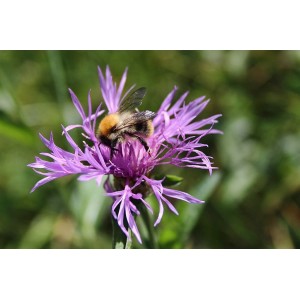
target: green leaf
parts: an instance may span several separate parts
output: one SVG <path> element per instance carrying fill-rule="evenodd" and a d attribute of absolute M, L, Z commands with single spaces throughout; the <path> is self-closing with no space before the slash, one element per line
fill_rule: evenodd
<path fill-rule="evenodd" d="M 179 185 L 183 180 L 183 178 L 175 175 L 158 175 L 153 178 L 157 180 L 163 180 L 164 178 L 163 185 L 167 187 Z"/>

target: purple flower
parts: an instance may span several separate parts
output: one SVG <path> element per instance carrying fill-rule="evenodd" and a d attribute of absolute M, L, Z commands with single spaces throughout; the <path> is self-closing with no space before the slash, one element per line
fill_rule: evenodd
<path fill-rule="evenodd" d="M 88 113 L 84 111 L 76 95 L 70 90 L 70 94 L 74 105 L 82 119 L 82 124 L 62 127 L 63 134 L 73 149 L 71 152 L 62 149 L 55 144 L 51 132 L 49 140 L 40 134 L 41 140 L 50 151 L 39 153 L 51 161 L 36 156 L 36 162 L 28 165 L 45 177 L 37 182 L 32 191 L 44 184 L 57 178 L 71 174 L 79 174 L 78 180 L 84 181 L 95 179 L 99 185 L 105 175 L 104 187 L 108 195 L 113 199 L 112 214 L 125 234 L 129 237 L 129 227 L 141 244 L 142 240 L 135 221 L 135 216 L 140 214 L 139 206 L 143 205 L 152 213 L 152 209 L 146 199 L 148 193 L 154 193 L 159 205 L 159 212 L 154 227 L 161 221 L 165 205 L 173 212 L 179 214 L 169 199 L 177 199 L 192 203 L 199 204 L 204 202 L 184 192 L 164 187 L 164 179 L 158 180 L 151 177 L 154 168 L 160 165 L 170 164 L 179 167 L 189 167 L 209 170 L 210 175 L 215 167 L 212 166 L 211 157 L 206 155 L 201 149 L 208 146 L 200 141 L 205 135 L 221 133 L 220 131 L 212 128 L 219 118 L 220 114 L 199 121 L 195 119 L 204 109 L 209 101 L 202 97 L 196 99 L 186 104 L 187 91 L 172 105 L 177 90 L 175 86 L 164 100 L 153 121 L 154 131 L 153 135 L 146 140 L 150 150 L 149 154 L 138 140 L 129 139 L 117 145 L 117 150 L 111 158 L 109 147 L 99 143 L 96 133 L 96 124 L 99 118 L 104 112 L 100 104 L 93 114 L 90 92 L 88 96 Z M 115 113 L 118 109 L 120 102 L 133 87 L 122 96 L 127 74 L 126 68 L 118 87 L 113 81 L 109 67 L 107 67 L 105 77 L 99 67 L 99 76 L 102 95 L 109 113 Z M 79 127 L 83 130 L 84 145 L 81 149 L 69 134 L 70 130 Z"/>

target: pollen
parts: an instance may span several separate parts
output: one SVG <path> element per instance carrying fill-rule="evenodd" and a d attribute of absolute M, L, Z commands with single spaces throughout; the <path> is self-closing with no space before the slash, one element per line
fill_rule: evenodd
<path fill-rule="evenodd" d="M 111 133 L 111 129 L 119 122 L 119 115 L 117 114 L 110 114 L 106 116 L 102 119 L 102 120 L 99 125 L 99 134 L 102 135 L 106 136 Z"/>

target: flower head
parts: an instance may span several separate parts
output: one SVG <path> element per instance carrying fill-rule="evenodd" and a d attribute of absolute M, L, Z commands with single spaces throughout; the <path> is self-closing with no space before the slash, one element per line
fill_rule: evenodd
<path fill-rule="evenodd" d="M 70 94 L 74 105 L 82 119 L 82 124 L 72 125 L 62 128 L 63 133 L 73 150 L 69 151 L 63 150 L 55 144 L 51 132 L 49 140 L 40 134 L 41 140 L 50 151 L 39 154 L 51 160 L 50 161 L 36 156 L 36 162 L 28 165 L 45 177 L 37 182 L 32 191 L 44 184 L 57 178 L 71 174 L 79 174 L 78 180 L 85 181 L 95 179 L 99 185 L 105 174 L 104 188 L 109 196 L 113 199 L 112 210 L 112 215 L 117 221 L 123 232 L 129 237 L 129 227 L 141 244 L 142 240 L 135 221 L 135 216 L 140 214 L 139 206 L 143 205 L 153 214 L 152 209 L 146 198 L 149 193 L 154 193 L 159 205 L 159 212 L 154 225 L 155 226 L 161 221 L 165 205 L 173 212 L 179 214 L 169 199 L 177 199 L 196 204 L 204 203 L 185 192 L 164 187 L 164 179 L 160 180 L 152 178 L 153 170 L 160 165 L 170 164 L 179 167 L 185 167 L 207 169 L 211 175 L 213 168 L 211 158 L 200 150 L 208 145 L 202 143 L 201 139 L 206 135 L 220 133 L 220 131 L 212 128 L 221 114 L 197 121 L 196 117 L 203 111 L 209 101 L 202 97 L 196 99 L 186 104 L 187 91 L 172 105 L 177 90 L 176 86 L 164 100 L 153 121 L 154 132 L 147 140 L 150 152 L 146 151 L 145 147 L 136 139 L 128 139 L 116 145 L 117 150 L 112 157 L 109 147 L 100 143 L 96 133 L 96 126 L 98 119 L 104 113 L 101 103 L 93 114 L 92 109 L 92 103 L 90 93 L 88 95 L 88 112 L 86 113 L 76 95 L 70 90 Z M 126 69 L 118 86 L 113 80 L 109 67 L 107 66 L 105 76 L 99 67 L 99 75 L 101 91 L 108 113 L 116 113 L 123 98 L 131 91 L 133 87 L 123 95 L 123 91 L 127 75 Z M 69 131 L 79 127 L 83 131 L 84 143 L 82 149 L 70 136 Z"/>

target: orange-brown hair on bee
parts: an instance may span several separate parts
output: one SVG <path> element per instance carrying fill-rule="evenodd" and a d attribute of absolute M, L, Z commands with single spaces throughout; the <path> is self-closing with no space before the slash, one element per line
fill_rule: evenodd
<path fill-rule="evenodd" d="M 116 113 L 112 114 L 110 114 L 104 117 L 100 123 L 99 125 L 98 132 L 101 135 L 108 136 L 106 135 L 110 134 L 112 128 L 114 128 L 118 123 L 120 118 L 118 114 Z"/>

